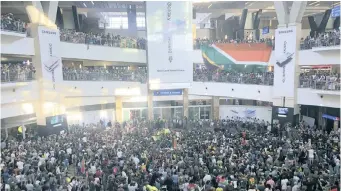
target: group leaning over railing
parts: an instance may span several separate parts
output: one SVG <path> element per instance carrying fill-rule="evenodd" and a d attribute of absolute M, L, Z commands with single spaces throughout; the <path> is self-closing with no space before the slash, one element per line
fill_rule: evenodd
<path fill-rule="evenodd" d="M 141 49 L 145 49 L 146 47 L 146 40 L 143 38 L 131 37 L 127 37 L 119 35 L 99 33 L 92 33 L 76 32 L 75 30 L 61 29 L 60 32 L 60 37 L 61 41 L 69 42 L 74 43 L 78 43 L 92 45 L 98 45 L 114 47 L 127 48 Z"/>
<path fill-rule="evenodd" d="M 148 71 L 147 67 L 141 66 L 135 67 L 119 66 L 97 67 L 65 67 L 63 69 L 63 79 L 67 81 L 134 81 L 143 83 L 147 82 L 148 77 L 147 75 Z M 212 70 L 202 68 L 202 69 L 193 69 L 193 81 L 206 82 L 236 83 L 241 84 L 269 85 L 272 86 L 274 83 L 274 72 L 250 72 L 232 71 L 234 70 L 227 71 L 218 69 Z M 299 88 L 309 88 L 323 90 L 333 90 L 340 91 L 340 75 L 341 74 L 321 71 L 314 71 L 312 72 L 301 72 L 299 79 Z M 1 64 L 1 83 L 12 82 L 18 82 L 34 80 L 36 71 L 35 67 L 31 64 L 23 63 L 18 63 L 14 64 Z"/>

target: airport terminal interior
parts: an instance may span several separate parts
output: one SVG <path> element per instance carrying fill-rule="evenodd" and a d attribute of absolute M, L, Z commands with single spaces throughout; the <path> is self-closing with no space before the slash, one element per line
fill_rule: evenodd
<path fill-rule="evenodd" d="M 340 191 L 340 1 L 223 1 L 195 0 L 190 1 L 1 1 L 1 170 L 0 189 L 7 191 L 228 191 Z"/>

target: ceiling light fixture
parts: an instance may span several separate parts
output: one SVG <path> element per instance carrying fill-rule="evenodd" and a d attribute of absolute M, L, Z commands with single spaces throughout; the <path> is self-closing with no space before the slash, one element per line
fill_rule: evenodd
<path fill-rule="evenodd" d="M 92 1 L 91 2 L 94 6 L 95 3 Z"/>
<path fill-rule="evenodd" d="M 317 3 L 319 4 L 314 5 L 315 7 L 320 5 L 320 3 Z"/>
<path fill-rule="evenodd" d="M 208 7 L 208 9 L 214 4 L 211 3 Z"/>
<path fill-rule="evenodd" d="M 319 3 L 319 1 L 315 1 L 315 2 L 308 4 L 311 6 L 317 3 Z"/>
<path fill-rule="evenodd" d="M 84 7 L 86 7 L 88 6 L 84 3 L 83 2 Z"/>

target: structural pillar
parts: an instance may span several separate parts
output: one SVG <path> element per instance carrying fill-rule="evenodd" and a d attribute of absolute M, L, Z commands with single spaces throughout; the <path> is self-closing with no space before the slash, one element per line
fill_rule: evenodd
<path fill-rule="evenodd" d="M 122 111 L 123 106 L 122 101 L 122 97 L 118 96 L 115 99 L 115 117 L 117 122 L 122 123 L 123 121 L 123 109 Z"/>
<path fill-rule="evenodd" d="M 212 119 L 216 120 L 220 119 L 219 104 L 219 102 L 220 98 L 216 96 L 213 96 L 212 99 L 211 114 L 212 112 Z"/>
<path fill-rule="evenodd" d="M 147 100 L 148 108 L 148 119 L 150 120 L 154 120 L 153 107 L 153 91 L 149 89 L 149 86 L 148 89 L 148 96 Z"/>
<path fill-rule="evenodd" d="M 34 44 L 35 54 L 32 59 L 34 66 L 36 69 L 36 76 L 38 84 L 39 98 L 35 103 L 35 108 L 37 120 L 37 125 L 42 127 L 46 127 L 46 117 L 61 115 L 65 113 L 64 96 L 60 93 L 62 88 L 63 79 L 62 68 L 62 63 L 60 53 L 60 39 L 58 30 L 45 25 L 41 26 L 42 23 L 33 23 L 30 25 L 31 35 L 34 40 Z"/>
<path fill-rule="evenodd" d="M 299 53 L 301 33 L 301 21 L 307 2 L 300 1 L 294 2 L 290 11 L 289 8 L 288 2 L 279 1 L 274 3 L 279 23 L 278 28 L 276 31 L 275 40 L 275 54 L 276 62 L 274 66 L 274 82 L 272 118 L 274 120 L 278 120 L 282 127 L 287 123 L 296 124 L 298 121 L 299 108 L 297 102 L 297 89 L 299 82 Z"/>
<path fill-rule="evenodd" d="M 188 118 L 189 114 L 188 108 L 189 104 L 188 99 L 188 90 L 187 88 L 183 90 L 183 116 L 187 118 Z"/>

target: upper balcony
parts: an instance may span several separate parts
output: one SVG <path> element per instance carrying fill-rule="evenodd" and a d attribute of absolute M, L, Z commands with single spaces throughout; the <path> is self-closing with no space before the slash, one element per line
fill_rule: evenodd
<path fill-rule="evenodd" d="M 101 37 L 77 36 L 68 35 L 63 33 L 61 36 L 61 57 L 65 59 L 86 60 L 93 60 L 126 63 L 138 63 L 145 64 L 147 59 L 145 50 L 146 42 L 142 39 L 110 37 L 105 36 Z M 243 65 L 273 65 L 275 62 L 274 52 L 271 47 L 266 48 L 265 44 L 272 44 L 268 43 L 216 43 L 205 46 L 195 45 L 193 53 L 193 63 L 205 63 L 207 58 L 220 66 L 228 67 L 232 64 Z M 301 44 L 302 49 L 299 53 L 299 65 L 340 65 L 340 40 L 337 38 L 327 42 L 318 41 L 315 43 Z M 1 43 L 1 54 L 31 56 L 35 55 L 34 44 L 33 38 L 25 37 L 25 33 L 18 33 L 18 31 L 1 31 L 2 42 Z"/>

